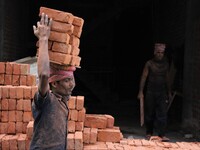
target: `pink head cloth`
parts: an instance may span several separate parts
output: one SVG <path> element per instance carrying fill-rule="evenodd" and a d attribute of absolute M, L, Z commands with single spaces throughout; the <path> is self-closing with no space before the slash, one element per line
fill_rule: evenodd
<path fill-rule="evenodd" d="M 51 67 L 50 70 L 50 75 L 49 80 L 48 78 L 49 83 L 62 80 L 63 79 L 70 77 L 73 77 L 73 72 L 77 69 L 73 66 L 71 66 L 66 69 L 68 70 L 58 70 Z"/>
<path fill-rule="evenodd" d="M 166 47 L 166 44 L 162 43 L 155 43 L 154 48 L 154 52 L 155 52 L 159 51 L 164 52 Z"/>

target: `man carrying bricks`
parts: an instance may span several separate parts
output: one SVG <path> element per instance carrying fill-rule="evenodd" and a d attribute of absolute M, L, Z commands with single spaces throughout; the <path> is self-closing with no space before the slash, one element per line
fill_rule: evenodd
<path fill-rule="evenodd" d="M 156 122 L 158 135 L 158 140 L 165 141 L 169 141 L 169 140 L 165 135 L 165 130 L 167 122 L 167 110 L 168 100 L 171 96 L 171 92 L 169 83 L 169 74 L 168 76 L 169 66 L 168 61 L 166 57 L 164 57 L 165 48 L 165 44 L 161 43 L 156 43 L 154 49 L 154 58 L 151 59 L 147 61 L 144 67 L 143 72 L 141 78 L 139 90 L 138 97 L 140 100 L 144 101 L 145 110 L 145 117 L 146 135 L 146 139 L 150 139 L 153 134 L 153 130 L 156 129 L 154 125 L 156 120 Z M 145 102 L 144 99 L 144 95 L 143 93 L 146 81 L 147 81 L 145 100 Z"/>
<path fill-rule="evenodd" d="M 32 112 L 34 119 L 34 126 L 32 140 L 31 138 L 30 150 L 66 150 L 67 144 L 67 132 L 68 110 L 67 102 L 75 86 L 74 74 L 73 73 L 76 68 L 72 66 L 64 70 L 60 70 L 50 67 L 50 64 L 48 52 L 48 40 L 50 35 L 50 31 L 52 20 L 47 17 L 49 16 L 42 13 L 40 22 L 37 22 L 37 27 L 33 26 L 34 33 L 39 40 L 39 51 L 37 63 L 38 63 L 38 78 L 39 76 L 38 90 L 35 94 L 34 98 L 32 102 Z"/>

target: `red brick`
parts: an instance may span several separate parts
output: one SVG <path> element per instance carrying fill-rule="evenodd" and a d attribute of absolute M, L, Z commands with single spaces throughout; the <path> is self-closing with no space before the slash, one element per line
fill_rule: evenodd
<path fill-rule="evenodd" d="M 8 122 L 9 120 L 8 111 L 2 111 L 1 114 L 1 122 Z"/>
<path fill-rule="evenodd" d="M 9 75 L 13 74 L 13 63 L 9 62 L 6 62 L 6 74 L 11 74 Z"/>
<path fill-rule="evenodd" d="M 54 20 L 52 23 L 52 25 L 51 30 L 54 31 L 65 33 L 68 33 L 70 35 L 73 33 L 74 27 L 72 24 L 60 22 Z"/>
<path fill-rule="evenodd" d="M 34 75 L 27 75 L 27 86 L 35 86 L 36 84 L 36 76 Z"/>
<path fill-rule="evenodd" d="M 18 147 L 19 150 L 25 150 L 26 148 L 26 136 L 27 138 L 26 134 L 19 134 L 17 141 Z"/>
<path fill-rule="evenodd" d="M 85 122 L 84 126 L 87 127 L 94 128 L 98 128 L 102 129 L 106 128 L 107 124 L 107 118 L 104 116 L 96 114 L 86 114 L 85 117 Z"/>
<path fill-rule="evenodd" d="M 50 60 L 55 62 L 59 64 L 70 64 L 72 59 L 72 56 L 71 55 L 59 53 L 55 52 L 49 51 L 49 56 Z"/>
<path fill-rule="evenodd" d="M 22 133 L 23 127 L 23 122 L 21 122 L 17 121 L 16 124 L 16 133 Z"/>
<path fill-rule="evenodd" d="M 26 133 L 28 122 L 24 122 L 23 124 L 22 133 Z"/>
<path fill-rule="evenodd" d="M 16 110 L 16 99 L 8 99 L 8 110 Z"/>
<path fill-rule="evenodd" d="M 13 63 L 13 74 L 16 75 L 20 75 L 21 71 L 20 70 L 20 64 L 16 63 Z"/>
<path fill-rule="evenodd" d="M 53 18 L 52 19 L 57 21 L 69 23 L 71 24 L 73 22 L 74 18 L 73 14 L 66 12 L 58 10 L 45 7 L 40 7 L 40 10 L 39 15 L 41 15 L 43 13 L 47 14 L 49 17 L 49 18 Z"/>
<path fill-rule="evenodd" d="M 11 99 L 16 99 L 16 86 L 10 86 L 9 90 L 9 94 Z"/>
<path fill-rule="evenodd" d="M 74 121 L 77 121 L 78 119 L 78 111 L 76 110 L 70 110 L 71 112 L 71 117 L 70 115 L 71 118 L 70 119 Z"/>
<path fill-rule="evenodd" d="M 52 51 L 66 54 L 71 54 L 72 46 L 68 44 L 62 43 L 54 42 L 52 47 Z"/>
<path fill-rule="evenodd" d="M 23 75 L 28 75 L 30 72 L 30 65 L 28 64 L 20 64 L 20 74 Z"/>
<path fill-rule="evenodd" d="M 3 137 L 2 140 L 2 150 L 10 150 L 10 148 L 9 141 L 12 136 L 13 135 L 7 135 Z"/>
<path fill-rule="evenodd" d="M 0 85 L 4 85 L 5 79 L 5 74 L 0 74 Z"/>
<path fill-rule="evenodd" d="M 77 96 L 77 100 L 75 101 L 77 101 L 76 106 L 77 111 L 78 110 L 82 110 L 84 107 L 84 96 Z"/>
<path fill-rule="evenodd" d="M 11 134 L 15 134 L 16 132 L 16 127 L 15 122 L 8 122 L 8 132 L 6 133 Z"/>
<path fill-rule="evenodd" d="M 84 122 L 80 122 L 76 121 L 75 124 L 75 130 L 78 131 L 83 131 L 84 127 Z"/>
<path fill-rule="evenodd" d="M 32 120 L 32 113 L 30 112 L 25 111 L 23 114 L 23 121 L 24 123 L 28 122 Z"/>
<path fill-rule="evenodd" d="M 78 111 L 78 121 L 84 121 L 85 120 L 86 110 L 84 107 L 83 109 Z"/>
<path fill-rule="evenodd" d="M 27 138 L 30 139 L 32 138 L 33 132 L 33 126 L 34 122 L 32 121 L 30 121 L 27 126 L 26 135 L 27 133 Z"/>
<path fill-rule="evenodd" d="M 19 99 L 18 101 L 17 99 L 17 110 L 23 110 L 24 109 L 23 106 L 23 99 Z"/>
<path fill-rule="evenodd" d="M 84 128 L 83 133 L 83 143 L 89 144 L 90 142 L 90 128 Z"/>
<path fill-rule="evenodd" d="M 5 74 L 4 83 L 6 85 L 12 85 L 12 75 Z"/>
<path fill-rule="evenodd" d="M 81 58 L 82 57 L 76 56 L 74 56 L 72 55 L 70 64 L 73 66 L 80 66 Z"/>
<path fill-rule="evenodd" d="M 0 74 L 5 74 L 5 62 L 0 62 Z"/>
<path fill-rule="evenodd" d="M 29 86 L 24 86 L 23 89 L 24 89 L 23 92 L 24 96 L 22 97 L 25 99 L 31 99 L 32 95 L 31 91 L 31 87 Z"/>
<path fill-rule="evenodd" d="M 69 44 L 70 39 L 70 35 L 66 33 L 63 33 L 52 31 L 51 30 L 49 40 L 56 42 L 65 43 L 65 44 Z"/>
<path fill-rule="evenodd" d="M 16 121 L 18 122 L 22 122 L 23 120 L 23 111 L 16 111 Z"/>
<path fill-rule="evenodd" d="M 74 26 L 73 35 L 79 38 L 81 37 L 82 31 L 82 27 L 76 26 Z"/>
<path fill-rule="evenodd" d="M 2 99 L 2 90 L 3 86 L 0 85 L 0 99 Z"/>
<path fill-rule="evenodd" d="M 34 98 L 34 96 L 36 92 L 38 89 L 38 87 L 36 86 L 32 86 L 31 89 L 31 98 Z"/>
<path fill-rule="evenodd" d="M 83 148 L 83 133 L 79 131 L 78 131 L 76 132 L 75 133 L 75 148 L 76 150 L 81 149 L 82 150 Z"/>
<path fill-rule="evenodd" d="M 75 16 L 74 15 L 74 19 L 72 23 L 73 25 L 78 26 L 82 28 L 84 23 L 84 22 L 83 18 L 82 18 Z"/>
<path fill-rule="evenodd" d="M 75 136 L 74 138 L 75 135 L 73 133 L 69 133 L 67 136 L 67 149 L 71 150 L 75 149 L 75 138 L 74 140 Z"/>
<path fill-rule="evenodd" d="M 1 102 L 1 110 L 8 110 L 9 102 L 8 104 L 8 99 L 2 99 Z"/>
<path fill-rule="evenodd" d="M 24 99 L 23 101 L 23 105 L 24 111 L 31 111 L 31 100 L 29 99 Z"/>
<path fill-rule="evenodd" d="M 2 89 L 2 99 L 7 99 L 5 98 L 9 99 L 10 98 L 9 95 L 9 87 L 11 86 L 3 86 Z"/>
<path fill-rule="evenodd" d="M 98 129 L 96 128 L 91 128 L 90 135 L 90 143 L 91 143 L 93 144 L 97 142 L 97 137 Z"/>
<path fill-rule="evenodd" d="M 19 86 L 20 84 L 20 76 L 18 75 L 12 75 L 12 85 L 15 86 Z"/>
<path fill-rule="evenodd" d="M 71 55 L 78 56 L 80 52 L 80 49 L 78 47 L 74 46 L 72 46 L 71 49 Z"/>
<path fill-rule="evenodd" d="M 80 45 L 80 39 L 77 37 L 73 35 L 71 35 L 69 40 L 69 44 L 73 45 L 74 46 L 79 47 Z"/>
<path fill-rule="evenodd" d="M 68 132 L 72 133 L 75 132 L 75 121 L 69 120 L 68 123 Z"/>
<path fill-rule="evenodd" d="M 16 111 L 9 111 L 8 113 L 9 117 L 9 121 L 10 121 L 13 122 L 11 121 L 15 122 L 16 120 Z"/>
<path fill-rule="evenodd" d="M 20 75 L 20 85 L 25 85 L 23 86 L 27 85 L 27 75 Z"/>
<path fill-rule="evenodd" d="M 75 109 L 76 107 L 76 96 L 71 96 L 67 102 L 68 104 L 68 108 L 71 109 Z"/>
<path fill-rule="evenodd" d="M 8 123 L 6 122 L 7 123 L 1 122 L 0 123 L 0 134 L 7 134 L 8 128 Z"/>
<path fill-rule="evenodd" d="M 23 87 L 25 86 L 20 86 L 16 87 L 16 98 L 19 99 L 23 99 L 24 93 L 23 95 L 24 90 Z"/>
<path fill-rule="evenodd" d="M 115 130 L 111 129 L 98 129 L 98 133 L 97 137 L 98 141 L 107 142 L 120 142 L 121 137 L 120 132 L 120 130 L 117 130 L 113 129 Z"/>
<path fill-rule="evenodd" d="M 114 126 L 114 117 L 110 115 L 104 115 L 107 119 L 107 128 L 113 128 Z"/>

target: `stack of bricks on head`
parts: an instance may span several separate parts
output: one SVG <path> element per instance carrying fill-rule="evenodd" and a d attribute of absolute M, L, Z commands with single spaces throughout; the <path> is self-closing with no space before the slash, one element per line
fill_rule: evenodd
<path fill-rule="evenodd" d="M 0 135 L 0 150 L 29 150 L 30 142 L 32 137 L 34 120 L 31 111 L 31 101 L 33 98 L 35 93 L 38 89 L 36 82 L 36 76 L 30 74 L 30 64 L 20 64 L 12 62 L 0 62 Z M 119 127 L 114 126 L 114 117 L 108 114 L 86 114 L 86 109 L 84 106 L 84 96 L 74 96 L 72 95 L 68 102 L 69 114 L 68 121 L 67 150 L 95 150 L 102 149 L 106 150 L 112 148 L 115 143 L 119 144 L 123 137 Z M 82 18 L 75 16 L 70 13 L 44 7 L 41 6 L 39 16 L 43 12 L 53 19 L 52 28 L 49 40 L 49 56 L 51 63 L 57 67 L 62 69 L 69 65 L 80 67 L 79 47 L 81 34 L 84 21 Z M 38 46 L 38 41 L 36 45 Z"/>

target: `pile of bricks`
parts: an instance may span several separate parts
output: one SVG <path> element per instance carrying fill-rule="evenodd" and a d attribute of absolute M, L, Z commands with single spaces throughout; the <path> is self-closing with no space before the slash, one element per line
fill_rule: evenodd
<path fill-rule="evenodd" d="M 28 123 L 33 120 L 31 110 L 31 100 L 33 96 L 37 89 L 36 82 L 36 76 L 30 74 L 30 66 L 27 64 L 20 64 L 12 62 L 0 62 L 0 82 L 1 80 L 0 87 L 0 149 L 4 150 L 17 149 L 21 150 L 28 149 L 27 137 L 26 132 Z"/>
<path fill-rule="evenodd" d="M 39 17 L 43 13 L 47 14 L 53 21 L 52 20 L 52 25 L 49 39 L 48 44 L 49 54 L 49 58 L 51 62 L 57 64 L 65 66 L 70 65 L 77 67 L 81 67 L 80 66 L 81 57 L 79 56 L 80 50 L 79 48 L 80 44 L 80 38 L 82 31 L 84 20 L 81 18 L 73 15 L 73 14 L 66 12 L 49 8 L 44 7 L 40 7 Z M 38 48 L 39 46 L 38 41 L 36 45 Z M 37 54 L 35 55 L 38 55 L 38 51 Z"/>

